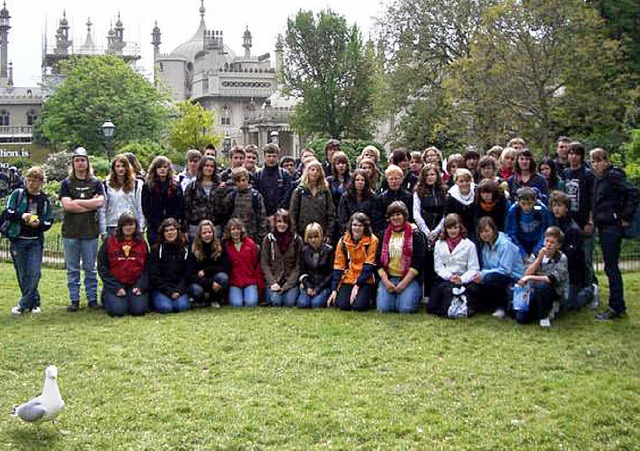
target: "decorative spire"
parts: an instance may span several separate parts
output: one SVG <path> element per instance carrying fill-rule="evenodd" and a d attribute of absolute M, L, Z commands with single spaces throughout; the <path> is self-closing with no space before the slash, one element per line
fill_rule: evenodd
<path fill-rule="evenodd" d="M 123 27 L 123 23 L 122 23 L 120 15 L 120 11 L 118 11 L 118 14 L 116 24 L 115 24 L 117 28 L 119 28 Z"/>
<path fill-rule="evenodd" d="M 204 0 L 201 0 L 201 8 L 200 6 L 199 10 L 202 20 L 204 20 L 204 18 L 206 10 L 204 6 Z"/>
<path fill-rule="evenodd" d="M 89 17 L 86 23 L 87 27 L 87 30 L 90 35 L 91 31 L 91 26 L 93 25 Z"/>
<path fill-rule="evenodd" d="M 60 25 L 63 26 L 67 26 L 68 24 L 68 20 L 66 18 L 66 10 L 63 10 L 63 17 L 60 21 Z"/>
<path fill-rule="evenodd" d="M 251 54 L 250 55 L 250 50 L 252 46 L 252 36 L 249 30 L 247 25 L 246 29 L 243 35 L 243 46 L 245 49 L 245 58 L 250 58 Z"/>

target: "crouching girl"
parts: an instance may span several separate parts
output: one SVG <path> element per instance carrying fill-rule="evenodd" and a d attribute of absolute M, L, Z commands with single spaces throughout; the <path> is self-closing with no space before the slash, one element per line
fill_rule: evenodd
<path fill-rule="evenodd" d="M 451 302 L 453 290 L 456 289 L 456 293 L 461 293 L 461 288 L 463 288 L 470 314 L 473 310 L 473 278 L 479 270 L 478 256 L 474 243 L 466 237 L 466 230 L 458 214 L 452 213 L 445 217 L 441 238 L 437 241 L 434 251 L 435 269 L 437 276 L 437 280 L 432 290 L 430 301 L 427 305 L 427 312 L 441 316 L 447 316 Z"/>
<path fill-rule="evenodd" d="M 322 228 L 319 223 L 314 222 L 306 226 L 304 239 L 305 243 L 302 252 L 301 272 L 300 281 L 300 293 L 297 303 L 298 307 L 303 308 L 320 308 L 325 306 L 330 293 L 330 286 L 334 254 L 331 246 L 323 242 L 324 235 Z"/>
<path fill-rule="evenodd" d="M 151 296 L 154 309 L 160 313 L 182 312 L 190 308 L 190 301 L 186 291 L 186 277 L 188 250 L 185 244 L 186 239 L 180 228 L 179 222 L 171 217 L 163 220 L 159 228 L 159 242 L 153 246 L 150 258 L 150 274 Z"/>
<path fill-rule="evenodd" d="M 133 316 L 142 315 L 148 310 L 148 267 L 147 263 L 148 255 L 147 245 L 141 235 L 137 218 L 129 213 L 125 212 L 119 217 L 116 228 L 115 233 L 107 237 L 103 242 L 98 254 L 98 271 L 103 282 L 102 303 L 107 313 L 112 316 L 123 316 L 128 313 Z"/>
<path fill-rule="evenodd" d="M 375 282 L 374 277 L 378 239 L 372 234 L 370 220 L 364 213 L 356 212 L 351 217 L 345 234 L 339 240 L 335 254 L 332 279 L 332 291 L 327 302 L 328 307 L 334 304 L 342 310 L 352 310 L 363 311 L 368 309 L 373 302 L 375 291 Z"/>
<path fill-rule="evenodd" d="M 187 270 L 188 292 L 194 303 L 218 308 L 224 292 L 228 286 L 228 261 L 226 253 L 216 235 L 214 225 L 212 221 L 205 219 L 200 222 L 197 228 L 188 261 Z"/>
<path fill-rule="evenodd" d="M 425 256 L 425 237 L 419 229 L 408 222 L 408 211 L 406 205 L 401 201 L 394 201 L 387 208 L 387 215 L 389 223 L 382 240 L 378 273 L 381 279 L 378 286 L 377 307 L 379 312 L 413 313 L 418 310 L 422 296 L 421 271 Z"/>

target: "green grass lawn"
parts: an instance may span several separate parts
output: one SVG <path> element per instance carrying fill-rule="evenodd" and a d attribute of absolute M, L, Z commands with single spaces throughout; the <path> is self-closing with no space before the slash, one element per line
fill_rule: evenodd
<path fill-rule="evenodd" d="M 40 316 L 10 317 L 9 310 L 16 301 L 17 286 L 11 265 L 0 264 L 1 397 L 4 414 L 0 416 L 0 449 L 173 449 L 254 448 L 291 449 L 326 448 L 340 449 L 437 448 L 634 449 L 640 442 L 640 274 L 625 274 L 630 316 L 618 321 L 597 325 L 588 310 L 559 319 L 549 331 L 483 315 L 467 320 L 450 321 L 419 314 L 409 316 L 345 313 L 333 310 L 303 311 L 297 309 L 197 310 L 178 315 L 110 319 L 103 311 L 66 314 L 66 277 L 63 271 L 45 270 L 42 284 L 43 312 Z M 59 366 L 59 384 L 67 405 L 56 428 L 46 424 L 36 436 L 36 428 L 8 415 L 12 406 L 39 393 L 47 364 Z"/>

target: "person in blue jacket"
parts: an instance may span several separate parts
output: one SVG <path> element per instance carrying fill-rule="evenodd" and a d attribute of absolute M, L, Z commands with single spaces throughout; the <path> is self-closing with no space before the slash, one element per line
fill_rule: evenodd
<path fill-rule="evenodd" d="M 537 200 L 537 193 L 533 188 L 527 187 L 522 187 L 517 192 L 517 200 L 509 209 L 507 214 L 505 231 L 513 243 L 518 246 L 523 261 L 529 260 L 533 261 L 541 248 L 544 246 L 544 234 L 547 228 L 553 225 L 553 218 L 548 208 L 541 202 Z"/>
<path fill-rule="evenodd" d="M 505 233 L 499 231 L 493 219 L 488 216 L 483 216 L 478 223 L 477 232 L 481 245 L 482 264 L 481 271 L 474 276 L 473 280 L 479 287 L 479 291 L 477 307 L 479 310 L 494 309 L 493 317 L 504 318 L 509 305 L 508 288 L 519 280 L 524 274 L 523 262 L 518 248 L 508 237 Z"/>

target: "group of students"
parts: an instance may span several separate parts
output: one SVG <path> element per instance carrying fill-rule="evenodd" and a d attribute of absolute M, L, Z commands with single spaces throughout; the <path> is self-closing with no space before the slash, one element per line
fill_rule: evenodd
<path fill-rule="evenodd" d="M 79 148 L 73 152 L 70 173 L 61 186 L 60 198 L 64 209 L 63 236 L 71 312 L 79 310 L 82 268 L 88 308 L 98 307 L 96 266 L 103 281 L 102 304 L 109 315 L 142 314 L 151 309 L 161 313 L 184 311 L 195 305 L 272 306 L 324 307 L 334 305 L 341 309 L 416 312 L 424 299 L 428 313 L 452 317 L 467 316 L 479 311 L 492 311 L 497 318 L 512 314 L 520 322 L 538 321 L 545 327 L 559 311 L 580 308 L 597 298 L 597 283 L 592 266 L 594 225 L 599 231 L 610 288 L 609 308 L 597 316 L 604 321 L 624 314 L 625 307 L 618 261 L 623 228 L 631 219 L 637 204 L 637 191 L 620 170 L 610 165 L 604 149 L 591 150 L 591 168 L 585 164 L 585 147 L 560 138 L 557 157 L 538 166 L 520 138 L 511 141 L 506 149 L 492 148 L 482 159 L 476 150 L 450 156 L 445 162 L 435 146 L 418 153 L 395 149 L 384 172 L 380 165 L 380 151 L 371 145 L 364 148 L 354 168 L 337 140 L 328 141 L 323 164 L 311 149 L 303 149 L 298 167 L 287 158 L 279 160 L 279 147 L 272 143 L 262 147 L 264 166 L 258 169 L 259 153 L 256 146 L 235 147 L 230 151 L 231 168 L 218 169 L 213 148 L 187 151 L 185 171 L 175 175 L 169 158 L 156 156 L 144 177 L 134 155 L 116 155 L 104 183 L 93 176 L 86 150 Z M 22 296 L 12 313 L 40 312 L 40 298 L 37 288 L 41 263 L 43 233 L 51 224 L 50 203 L 40 189 L 45 176 L 39 167 L 27 171 L 27 188 L 13 192 L 7 203 L 8 216 L 15 221 L 10 243 Z M 512 287 L 527 288 L 530 302 L 513 310 Z"/>

